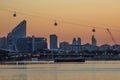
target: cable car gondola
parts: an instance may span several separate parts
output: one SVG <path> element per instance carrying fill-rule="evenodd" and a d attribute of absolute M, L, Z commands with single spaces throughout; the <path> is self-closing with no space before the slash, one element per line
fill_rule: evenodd
<path fill-rule="evenodd" d="M 16 17 L 16 12 L 14 12 L 13 17 Z"/>
<path fill-rule="evenodd" d="M 55 20 L 54 26 L 57 26 L 58 24 Z"/>
<path fill-rule="evenodd" d="M 92 30 L 92 32 L 95 32 L 96 31 L 94 27 Z"/>

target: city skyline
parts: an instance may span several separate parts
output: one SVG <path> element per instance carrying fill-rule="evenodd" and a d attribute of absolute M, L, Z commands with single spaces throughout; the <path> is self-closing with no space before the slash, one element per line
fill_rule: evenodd
<path fill-rule="evenodd" d="M 120 80 L 120 0 L 0 0 L 0 80 L 98 80 L 112 80 L 116 78 L 116 80 Z"/>
<path fill-rule="evenodd" d="M 68 54 L 73 54 L 71 55 L 72 57 L 74 53 L 75 54 L 80 54 L 75 56 L 79 56 L 79 57 L 84 55 L 84 58 L 85 56 L 87 60 L 98 59 L 113 59 L 117 60 L 119 59 L 119 55 L 118 57 L 120 50 L 120 44 L 115 44 L 111 46 L 112 45 L 106 44 L 106 43 L 99 46 L 97 44 L 98 42 L 95 36 L 96 29 L 94 27 L 92 30 L 91 43 L 87 42 L 86 44 L 82 44 L 82 41 L 80 37 L 73 37 L 71 43 L 67 41 L 59 41 L 59 37 L 55 34 L 49 34 L 49 39 L 48 41 L 45 37 L 41 37 L 31 36 L 27 37 L 26 35 L 27 31 L 26 30 L 27 26 L 27 22 L 26 20 L 22 20 L 17 26 L 11 30 L 7 36 L 8 37 L 1 37 L 0 40 L 0 47 L 1 51 L 7 51 L 10 53 L 8 54 L 14 53 L 18 55 L 17 53 L 22 54 L 27 54 L 32 53 L 30 54 L 35 54 L 35 56 L 39 56 L 39 58 L 42 53 L 44 56 L 45 57 L 46 52 L 48 57 L 48 52 L 50 56 L 52 52 L 53 54 L 54 52 L 54 57 L 56 57 L 58 53 L 63 55 L 70 53 Z M 103 58 L 103 57 L 100 58 L 99 54 L 102 55 L 106 55 L 106 54 L 111 56 L 112 57 L 107 57 Z M 114 39 L 112 33 L 107 29 L 113 41 L 114 43 Z M 117 57 L 112 58 L 113 53 L 116 57 L 117 54 Z M 97 57 L 93 57 L 93 55 L 96 56 L 97 54 Z M 52 57 L 51 55 L 51 59 L 53 59 Z M 55 24 L 57 24 L 56 22 Z"/>
<path fill-rule="evenodd" d="M 99 45 L 95 35 L 96 29 L 94 28 L 91 30 L 92 34 L 90 37 L 91 37 L 90 40 L 90 42 L 87 42 L 83 44 L 84 41 L 80 38 L 82 37 L 78 37 L 78 39 L 79 41 L 76 40 L 76 37 L 74 37 L 69 41 L 71 42 L 67 41 L 63 40 L 64 41 L 60 41 L 60 39 L 58 35 L 51 33 L 53 34 L 48 34 L 50 37 L 49 38 L 47 38 L 48 47 L 50 48 L 51 44 L 50 46 L 51 40 L 52 40 L 53 40 L 53 41 L 52 44 L 55 48 L 55 45 L 57 50 L 57 45 L 59 48 L 59 44 L 62 42 L 68 42 L 70 44 L 75 44 L 80 43 L 80 45 L 91 44 L 95 46 L 100 46 L 108 43 L 104 43 Z M 27 21 L 26 20 L 22 20 L 21 22 L 16 25 L 17 26 L 13 28 L 12 31 L 7 34 L 7 36 L 3 36 L 0 38 L 6 38 L 4 37 L 9 38 L 7 37 L 12 36 L 16 37 L 14 36 L 18 37 L 15 35 L 18 35 L 28 38 L 33 36 L 36 37 L 38 37 L 38 36 L 34 36 L 35 35 L 29 36 L 26 35 L 27 31 L 27 25 L 26 27 L 27 23 L 26 25 Z M 55 36 L 57 38 L 54 38 L 52 39 L 51 37 L 52 36 Z M 44 36 L 40 36 L 39 37 L 43 38 L 41 37 L 45 37 Z M 113 44 L 111 45 L 113 45 L 117 44 L 115 43 Z M 54 41 L 53 39 L 56 39 Z M 108 45 L 110 45 L 109 43 Z M 112 37 L 111 38 L 112 40 Z"/>
<path fill-rule="evenodd" d="M 11 31 L 12 28 L 18 24 L 21 20 L 25 19 L 28 21 L 27 28 L 27 36 L 33 36 L 31 35 L 39 36 L 43 36 L 47 38 L 48 39 L 49 38 L 49 34 L 57 34 L 55 35 L 59 36 L 59 41 L 66 41 L 71 42 L 72 38 L 75 37 L 81 37 L 82 41 L 82 44 L 89 43 L 91 42 L 92 30 L 93 26 L 96 29 L 95 36 L 98 41 L 98 45 L 107 44 L 114 44 L 110 36 L 107 32 L 105 28 L 109 28 L 113 35 L 115 39 L 118 44 L 120 43 L 120 38 L 119 36 L 120 32 L 119 27 L 120 15 L 119 17 L 120 9 L 119 11 L 120 6 L 119 5 L 120 1 L 116 0 L 111 0 L 107 1 L 103 0 L 99 1 L 93 0 L 80 0 L 82 1 L 76 0 L 66 1 L 62 0 L 58 1 L 54 0 L 51 1 L 47 0 L 39 0 L 41 1 L 35 0 L 36 1 L 31 0 L 27 1 L 21 0 L 6 0 L 8 1 L 1 0 L 0 3 L 1 7 L 0 10 L 1 14 L 0 17 L 2 20 L 0 21 L 1 25 L 0 24 L 1 29 L 0 30 L 1 34 L 0 35 L 1 37 L 5 35 L 7 35 L 7 33 Z M 54 25 L 55 19 L 58 24 L 59 25 L 55 27 Z M 15 11 L 17 15 L 18 16 L 14 17 L 12 16 Z M 91 27 L 86 27 L 89 26 Z M 32 4 L 32 8 L 31 6 Z"/>

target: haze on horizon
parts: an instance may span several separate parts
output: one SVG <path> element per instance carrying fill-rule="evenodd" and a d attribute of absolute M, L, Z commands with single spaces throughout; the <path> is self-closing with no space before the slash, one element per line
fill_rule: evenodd
<path fill-rule="evenodd" d="M 120 36 L 119 38 L 120 32 L 120 21 L 120 0 L 0 0 L 0 37 L 5 36 L 18 24 L 23 20 L 26 19 L 27 21 L 27 35 L 29 36 L 33 35 L 43 37 L 49 38 L 50 33 L 51 34 L 56 34 L 58 37 L 60 42 L 61 41 L 65 41 L 72 42 L 73 37 L 80 37 L 82 40 L 82 44 L 89 43 L 91 43 L 91 36 L 93 35 L 92 30 L 93 27 L 96 27 L 95 37 L 96 37 L 98 45 L 103 44 L 114 44 L 110 36 L 106 30 L 105 29 L 105 28 L 109 28 L 113 35 L 117 43 L 120 44 Z M 56 27 L 53 25 L 55 20 L 58 22 L 58 26 Z M 13 17 L 12 15 L 14 12 L 14 10 L 17 14 L 17 17 Z M 88 26 L 92 26 L 90 27 L 86 27 Z M 83 26 L 86 25 L 88 25 L 87 26 Z"/>

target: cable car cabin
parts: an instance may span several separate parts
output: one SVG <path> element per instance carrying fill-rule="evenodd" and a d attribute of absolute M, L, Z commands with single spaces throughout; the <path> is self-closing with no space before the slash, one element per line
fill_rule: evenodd
<path fill-rule="evenodd" d="M 54 26 L 57 26 L 58 24 L 55 20 Z"/>
<path fill-rule="evenodd" d="M 13 17 L 16 17 L 16 12 L 14 12 Z"/>
<path fill-rule="evenodd" d="M 95 32 L 96 31 L 94 27 L 92 30 L 92 32 Z"/>

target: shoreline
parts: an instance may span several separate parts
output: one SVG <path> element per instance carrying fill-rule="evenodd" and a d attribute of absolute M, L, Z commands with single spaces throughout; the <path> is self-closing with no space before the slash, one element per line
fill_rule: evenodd
<path fill-rule="evenodd" d="M 53 64 L 55 62 L 53 61 L 7 61 L 9 62 L 4 62 L 0 63 L 2 65 L 6 64 L 4 65 L 16 64 L 14 65 L 21 64 Z"/>
<path fill-rule="evenodd" d="M 71 62 L 73 61 L 69 62 L 62 62 L 48 61 L 13 61 L 1 62 L 0 65 L 20 65 L 33 64 L 67 64 L 71 63 L 80 64 L 89 63 L 87 64 L 91 63 L 95 64 L 100 63 L 120 63 L 120 60 L 85 60 L 85 62 Z"/>

